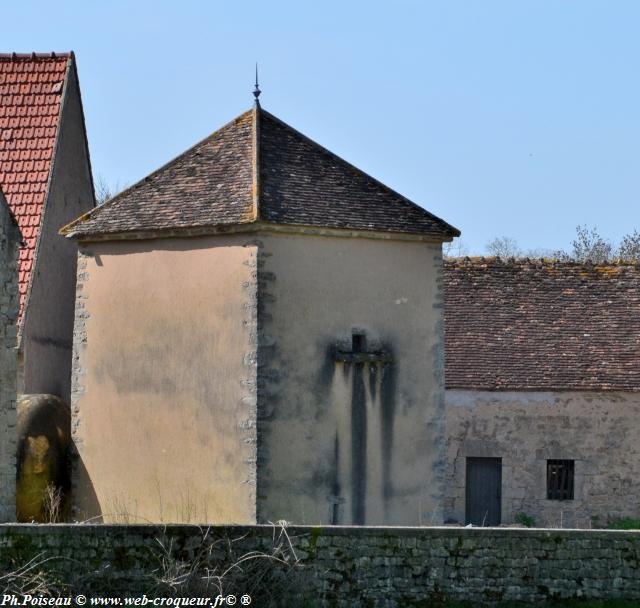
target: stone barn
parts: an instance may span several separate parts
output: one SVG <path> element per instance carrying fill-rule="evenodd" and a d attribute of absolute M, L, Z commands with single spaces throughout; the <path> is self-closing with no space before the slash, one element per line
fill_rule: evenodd
<path fill-rule="evenodd" d="M 73 53 L 23 54 L 0 54 L 0 187 L 19 226 L 22 237 L 18 261 L 20 305 L 18 332 L 19 348 L 19 373 L 18 390 L 22 393 L 51 393 L 69 403 L 77 247 L 57 234 L 60 228 L 94 206 L 93 187 L 76 64 Z"/>
<path fill-rule="evenodd" d="M 518 521 L 553 527 L 588 527 L 624 517 L 640 516 L 640 265 L 627 263 L 589 264 L 541 260 L 465 259 L 447 261 L 445 267 L 447 470 L 445 517 L 451 522 L 493 525 Z"/>
<path fill-rule="evenodd" d="M 251 523 L 282 519 L 309 524 L 434 524 L 442 521 L 445 466 L 443 344 L 442 244 L 460 232 L 256 106 L 121 194 L 67 226 L 62 232 L 79 243 L 72 397 L 75 517 L 125 521 Z"/>

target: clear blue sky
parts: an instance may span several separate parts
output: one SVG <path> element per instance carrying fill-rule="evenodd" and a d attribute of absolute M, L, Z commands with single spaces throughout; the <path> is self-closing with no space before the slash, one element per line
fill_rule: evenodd
<path fill-rule="evenodd" d="M 461 229 L 469 252 L 481 253 L 489 239 L 502 234 L 516 238 L 522 247 L 567 248 L 577 223 L 597 225 L 605 236 L 615 240 L 640 224 L 640 2 L 607 0 L 401 1 L 261 1 L 123 0 L 2 2 L 2 51 L 76 51 L 94 171 L 111 183 L 131 184 L 251 106 L 254 61 L 260 64 L 263 107 L 322 144 Z"/>

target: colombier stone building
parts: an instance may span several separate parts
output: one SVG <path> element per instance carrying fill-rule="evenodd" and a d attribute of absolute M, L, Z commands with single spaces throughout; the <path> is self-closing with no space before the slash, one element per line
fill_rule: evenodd
<path fill-rule="evenodd" d="M 19 391 L 29 393 L 51 393 L 69 402 L 77 247 L 57 234 L 61 227 L 94 206 L 93 188 L 76 65 L 73 53 L 25 54 L 0 54 L 0 186 L 22 234 L 18 265 L 20 302 L 18 337 L 19 343 Z"/>
<path fill-rule="evenodd" d="M 441 244 L 460 232 L 325 149 L 257 106 L 129 189 L 66 227 L 63 232 L 79 243 L 72 406 L 75 459 L 73 492 L 77 518 L 102 516 L 106 522 L 125 514 L 129 521 L 207 521 L 248 523 L 282 519 L 299 522 L 345 524 L 427 524 L 442 521 L 445 467 L 442 269 Z"/>
<path fill-rule="evenodd" d="M 587 527 L 606 524 L 608 519 L 639 516 L 640 496 L 640 265 L 627 263 L 601 264 L 566 263 L 547 260 L 466 259 L 445 263 L 446 393 L 448 469 L 446 487 L 445 517 L 452 522 L 482 524 L 512 523 L 519 512 L 534 518 L 537 525 L 556 527 Z"/>

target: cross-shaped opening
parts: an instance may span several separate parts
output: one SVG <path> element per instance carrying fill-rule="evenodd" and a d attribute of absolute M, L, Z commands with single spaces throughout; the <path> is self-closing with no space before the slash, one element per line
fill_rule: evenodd
<path fill-rule="evenodd" d="M 392 359 L 391 354 L 374 338 L 368 340 L 367 331 L 357 327 L 351 329 L 351 338 L 350 342 L 346 339 L 338 341 L 334 350 L 334 360 L 359 364 L 362 363 L 371 363 L 390 362 Z"/>

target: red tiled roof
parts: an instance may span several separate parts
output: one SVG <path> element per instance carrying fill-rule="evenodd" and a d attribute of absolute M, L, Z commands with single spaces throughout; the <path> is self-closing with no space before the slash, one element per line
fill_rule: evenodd
<path fill-rule="evenodd" d="M 445 317 L 445 376 L 447 388 L 490 390 L 594 390 L 640 391 L 640 264 L 629 263 L 595 264 L 544 260 L 486 258 L 465 258 L 446 261 L 444 273 Z"/>
<path fill-rule="evenodd" d="M 29 282 L 35 259 L 36 242 L 40 229 L 57 134 L 63 88 L 69 63 L 73 56 L 69 53 L 61 54 L 0 54 L 0 186 L 19 225 L 23 239 L 19 257 L 20 317 L 23 314 Z"/>

